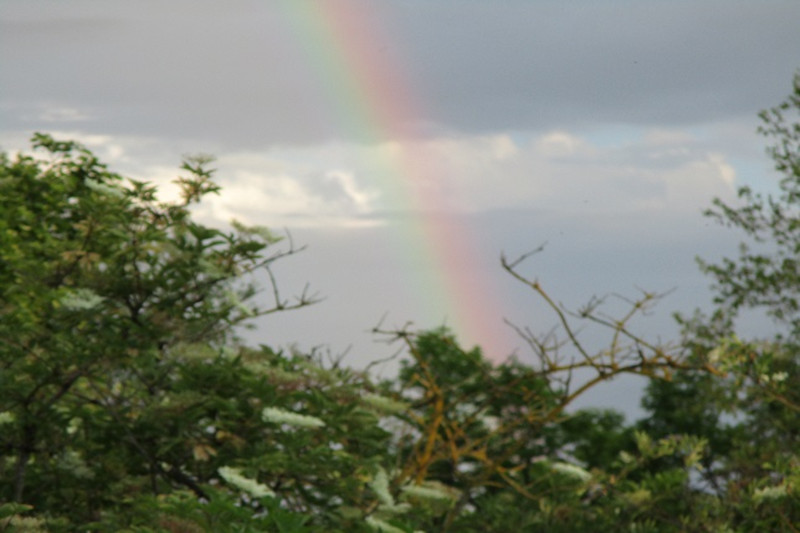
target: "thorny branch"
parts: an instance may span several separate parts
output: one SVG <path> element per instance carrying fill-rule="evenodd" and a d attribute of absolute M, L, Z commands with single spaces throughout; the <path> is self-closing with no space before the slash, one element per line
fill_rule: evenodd
<path fill-rule="evenodd" d="M 482 465 L 481 479 L 505 484 L 526 498 L 537 499 L 511 477 L 503 465 L 526 445 L 525 439 L 519 439 L 520 432 L 544 427 L 561 419 L 567 406 L 591 388 L 624 373 L 669 379 L 673 370 L 688 367 L 678 347 L 649 341 L 632 329 L 633 319 L 648 312 L 663 295 L 642 291 L 638 299 L 633 300 L 617 297 L 627 306 L 617 319 L 601 311 L 606 299 L 593 298 L 577 312 L 571 311 L 555 301 L 537 280 L 532 280 L 521 273 L 519 267 L 527 259 L 542 250 L 543 246 L 512 261 L 502 256 L 501 265 L 511 276 L 531 289 L 557 317 L 557 326 L 539 335 L 506 321 L 528 345 L 539 361 L 529 374 L 542 379 L 553 399 L 545 401 L 534 389 L 524 396 L 525 405 L 483 435 L 470 435 L 469 427 L 477 421 L 493 400 L 491 393 L 481 399 L 464 397 L 456 388 L 445 386 L 424 355 L 420 353 L 410 324 L 394 330 L 384 330 L 381 324 L 372 329 L 374 333 L 386 335 L 390 342 L 400 340 L 416 364 L 416 373 L 410 378 L 411 386 L 421 388 L 422 395 L 415 406 L 431 410 L 426 417 L 409 414 L 408 422 L 416 428 L 418 437 L 409 457 L 401 468 L 400 480 L 423 481 L 434 462 L 442 461 L 455 465 L 465 460 L 474 461 Z M 580 339 L 581 327 L 593 325 L 609 331 L 611 336 L 607 346 L 597 350 L 591 349 Z M 474 404 L 474 412 L 465 416 L 449 412 L 452 406 Z M 514 387 L 517 379 L 502 387 Z"/>
<path fill-rule="evenodd" d="M 595 370 L 595 376 L 573 393 L 565 390 L 565 398 L 570 399 L 596 382 L 605 381 L 623 372 L 670 379 L 672 369 L 686 367 L 679 349 L 675 346 L 650 342 L 632 330 L 631 323 L 637 316 L 647 314 L 654 304 L 669 293 L 656 293 L 641 291 L 641 296 L 635 300 L 616 296 L 628 305 L 628 309 L 618 318 L 610 317 L 600 310 L 606 299 L 593 297 L 584 307 L 575 312 L 570 311 L 555 302 L 536 279 L 532 280 L 521 273 L 518 268 L 521 263 L 543 249 L 540 247 L 512 261 L 501 255 L 501 265 L 510 275 L 533 290 L 557 317 L 559 326 L 566 338 L 559 341 L 553 329 L 541 337 L 526 329 L 510 324 L 532 350 L 540 363 L 540 371 L 542 375 L 557 379 L 563 374 L 571 375 L 574 371 L 584 368 Z M 611 333 L 611 339 L 604 349 L 590 351 L 580 339 L 575 320 L 603 327 Z M 566 361 L 561 351 L 570 345 L 580 357 Z"/>

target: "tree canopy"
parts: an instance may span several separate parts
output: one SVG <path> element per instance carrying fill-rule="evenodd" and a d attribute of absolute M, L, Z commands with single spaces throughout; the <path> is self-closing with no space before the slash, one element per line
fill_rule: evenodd
<path fill-rule="evenodd" d="M 538 363 L 489 363 L 478 346 L 467 350 L 447 330 L 374 332 L 404 346 L 405 358 L 396 377 L 382 381 L 319 355 L 244 344 L 236 332 L 253 317 L 297 310 L 316 301 L 310 292 L 285 300 L 271 266 L 300 251 L 288 236 L 234 222 L 226 230 L 195 221 L 191 208 L 218 191 L 209 157 L 187 158 L 181 167 L 179 201 L 162 202 L 154 185 L 118 176 L 80 144 L 37 133 L 32 140 L 36 155 L 0 155 L 0 475 L 0 531 L 124 531 L 139 532 L 252 531 L 501 532 L 510 531 L 797 531 L 800 523 L 800 363 L 798 359 L 800 216 L 800 73 L 787 100 L 759 115 L 780 180 L 780 195 L 770 197 L 742 187 L 736 206 L 716 201 L 707 215 L 745 233 L 739 257 L 700 265 L 714 281 L 716 307 L 710 314 L 680 315 L 684 335 L 670 344 L 651 341 L 635 331 L 633 319 L 658 300 L 658 294 L 641 293 L 621 316 L 608 318 L 599 299 L 573 311 L 558 305 L 539 280 L 523 273 L 529 255 L 503 261 L 503 268 L 552 313 L 559 329 L 541 334 L 516 326 Z M 649 377 L 644 419 L 630 423 L 612 410 L 570 410 L 572 402 L 590 388 L 626 372 Z M 781 330 L 771 338 L 741 339 L 736 334 L 736 317 L 750 308 L 764 309 Z M 607 346 L 587 346 L 578 331 L 589 326 L 609 332 Z M 254 305 L 259 290 L 271 295 L 271 306 Z"/>

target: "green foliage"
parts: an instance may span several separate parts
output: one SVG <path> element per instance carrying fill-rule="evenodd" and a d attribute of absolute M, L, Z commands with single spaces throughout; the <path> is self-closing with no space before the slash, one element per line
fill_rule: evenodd
<path fill-rule="evenodd" d="M 302 356 L 284 357 L 267 349 L 248 350 L 237 345 L 233 327 L 253 316 L 305 306 L 312 300 L 305 295 L 292 302 L 281 300 L 274 285 L 276 299 L 272 308 L 260 308 L 249 302 L 257 290 L 247 276 L 296 251 L 291 247 L 276 250 L 279 240 L 266 231 L 237 224 L 230 233 L 193 222 L 189 207 L 217 189 L 205 159 L 188 160 L 182 167 L 189 175 L 178 180 L 183 196 L 176 204 L 159 203 L 154 186 L 132 181 L 127 185 L 81 146 L 37 134 L 33 143 L 46 157 L 19 156 L 13 161 L 3 155 L 0 183 L 0 334 L 5 342 L 0 345 L 0 416 L 2 453 L 0 499 L 21 502 L 45 513 L 54 529 L 62 516 L 72 524 L 92 524 L 99 529 L 119 531 L 163 512 L 141 512 L 149 501 L 160 510 L 186 491 L 212 505 L 226 505 L 241 516 L 242 510 L 232 504 L 248 497 L 237 488 L 220 492 L 220 467 L 235 466 L 257 475 L 273 474 L 282 478 L 283 494 L 299 499 L 292 512 L 307 511 L 358 490 L 342 472 L 354 471 L 349 442 L 367 432 L 374 443 L 371 451 L 358 447 L 360 459 L 374 454 L 387 434 L 341 403 L 358 395 L 343 376 L 331 377 Z M 323 414 L 332 430 L 323 434 L 285 431 L 261 416 L 265 406 Z M 313 465 L 281 475 L 300 456 L 312 457 L 326 468 L 317 471 Z M 306 478 L 317 479 L 318 494 L 306 494 Z M 208 523 L 202 529 L 222 530 L 221 526 Z M 225 527 L 237 529 L 235 520 L 225 520 Z M 213 499 L 212 489 L 225 496 Z M 255 509 L 267 504 L 249 502 Z"/>
<path fill-rule="evenodd" d="M 800 248 L 800 212 L 797 207 L 800 196 L 800 72 L 794 78 L 793 91 L 784 101 L 772 108 L 761 112 L 759 116 L 762 122 L 758 131 L 774 143 L 766 149 L 781 176 L 778 196 L 765 195 L 743 186 L 738 191 L 740 205 L 729 205 L 718 199 L 706 214 L 724 225 L 741 230 L 748 239 L 740 245 L 740 256 L 735 259 L 726 258 L 719 264 L 701 262 L 701 266 L 716 282 L 718 314 L 733 318 L 743 309 L 761 309 L 779 324 L 785 326 L 784 341 L 797 344 L 800 333 L 800 279 L 797 258 Z"/>
<path fill-rule="evenodd" d="M 559 429 L 565 407 L 587 386 L 574 390 L 556 375 L 576 368 L 543 351 L 545 366 L 539 370 L 512 360 L 495 367 L 484 359 L 479 349 L 464 351 L 446 331 L 393 333 L 405 341 L 411 357 L 394 382 L 375 386 L 364 374 L 324 365 L 313 355 L 276 353 L 266 346 L 254 350 L 240 345 L 233 329 L 251 317 L 304 306 L 313 300 L 304 295 L 292 303 L 282 300 L 270 268 L 272 263 L 297 251 L 266 230 L 233 223 L 231 233 L 194 222 L 190 207 L 217 190 L 207 158 L 191 158 L 181 167 L 188 175 L 177 179 L 183 195 L 177 203 L 160 202 L 155 187 L 113 174 L 84 147 L 37 134 L 33 143 L 45 156 L 2 157 L 0 239 L 0 334 L 9 341 L 1 346 L 0 475 L 11 482 L 0 487 L 0 498 L 20 505 L 4 508 L 5 524 L 20 529 L 123 531 L 198 531 L 491 530 L 513 525 L 545 524 L 541 509 L 561 509 L 576 503 L 592 475 L 579 464 L 587 444 L 602 441 L 600 434 L 581 441 L 574 428 Z M 618 369 L 598 354 L 585 363 L 609 377 L 623 371 L 649 371 L 672 360 L 649 344 L 654 356 Z M 271 308 L 251 304 L 256 291 L 250 274 L 265 271 L 275 298 Z M 525 509 L 532 502 L 545 502 L 517 515 L 507 513 L 509 505 Z M 615 357 L 633 353 L 615 344 Z"/>
<path fill-rule="evenodd" d="M 799 249 L 797 201 L 800 194 L 800 119 L 800 73 L 791 98 L 762 115 L 763 133 L 777 142 L 770 151 L 782 176 L 780 197 L 765 197 L 743 188 L 737 208 L 717 201 L 711 216 L 740 229 L 762 248 L 743 247 L 740 258 L 702 267 L 715 279 L 718 308 L 711 316 L 681 317 L 685 333 L 679 344 L 652 343 L 631 329 L 631 322 L 659 297 L 644 292 L 619 319 L 604 315 L 598 298 L 574 313 L 555 303 L 539 281 L 520 272 L 525 257 L 502 265 L 552 312 L 559 327 L 543 336 L 518 328 L 538 362 L 487 362 L 479 348 L 464 349 L 447 330 L 378 332 L 404 344 L 406 357 L 396 378 L 380 383 L 317 355 L 242 346 L 235 328 L 255 316 L 303 307 L 314 302 L 306 293 L 293 302 L 282 299 L 270 265 L 299 250 L 266 229 L 233 222 L 228 232 L 192 220 L 192 207 L 217 190 L 208 157 L 191 158 L 183 163 L 179 202 L 160 202 L 154 186 L 115 175 L 79 144 L 34 136 L 40 156 L 0 157 L 0 345 L 0 480 L 0 531 L 269 532 L 381 532 L 632 531 L 796 531 L 800 518 L 800 363 L 797 348 L 799 287 L 793 261 Z M 643 402 L 649 416 L 631 425 L 614 411 L 568 411 L 572 402 L 591 387 L 627 372 L 652 378 Z M 740 311 L 763 307 L 784 329 L 776 338 L 747 341 L 733 334 Z M 591 350 L 580 339 L 585 326 L 609 332 L 607 346 Z M 274 301 L 266 307 L 254 305 L 256 273 L 266 279 Z"/>
<path fill-rule="evenodd" d="M 800 246 L 798 202 L 800 189 L 800 72 L 795 76 L 792 94 L 781 104 L 760 114 L 762 125 L 758 130 L 775 143 L 767 149 L 781 177 L 778 196 L 763 195 L 743 186 L 739 191 L 740 205 L 732 206 L 717 200 L 708 215 L 724 224 L 742 231 L 747 239 L 737 259 L 724 259 L 720 264 L 701 263 L 702 268 L 715 280 L 717 310 L 709 317 L 698 314 L 690 320 L 680 317 L 685 329 L 685 345 L 695 368 L 678 372 L 673 382 L 652 382 L 643 403 L 651 415 L 638 425 L 653 436 L 687 434 L 703 438 L 708 445 L 694 483 L 706 499 L 713 495 L 709 523 L 733 531 L 795 531 L 800 519 L 800 499 L 797 482 L 800 471 L 800 417 L 800 361 L 797 350 L 800 325 L 797 300 L 800 284 L 795 262 Z M 743 311 L 764 310 L 779 328 L 773 339 L 743 341 L 734 334 L 736 319 Z"/>

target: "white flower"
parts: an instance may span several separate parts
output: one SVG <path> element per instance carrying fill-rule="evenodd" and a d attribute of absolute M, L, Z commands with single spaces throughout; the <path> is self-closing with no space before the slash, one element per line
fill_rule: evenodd
<path fill-rule="evenodd" d="M 83 288 L 73 289 L 73 290 L 59 300 L 61 305 L 68 309 L 75 310 L 87 310 L 97 307 L 104 299 L 100 296 L 90 289 Z"/>
<path fill-rule="evenodd" d="M 490 415 L 486 415 L 481 418 L 481 420 L 484 424 L 490 431 L 494 431 L 498 429 L 501 424 L 500 419 L 496 416 Z"/>
<path fill-rule="evenodd" d="M 80 429 L 82 425 L 82 419 L 75 417 L 69 420 L 69 422 L 66 430 L 68 435 L 73 435 L 77 433 Z"/>
<path fill-rule="evenodd" d="M 4 412 L 0 412 L 0 425 L 2 425 L 14 422 L 15 419 L 14 414 L 8 411 L 2 411 Z"/>
<path fill-rule="evenodd" d="M 245 477 L 240 473 L 238 469 L 223 466 L 218 468 L 218 472 L 223 479 L 228 483 L 256 498 L 269 497 L 275 497 L 274 492 L 264 485 L 254 480 Z"/>
<path fill-rule="evenodd" d="M 365 522 L 372 528 L 376 531 L 383 533 L 404 533 L 404 531 L 384 521 L 371 516 L 365 519 Z"/>
<path fill-rule="evenodd" d="M 767 374 L 763 374 L 759 375 L 759 381 L 760 381 L 766 384 L 773 383 L 780 383 L 784 381 L 788 378 L 788 373 L 784 371 L 780 371 L 782 372 L 777 372 L 771 375 Z"/>
<path fill-rule="evenodd" d="M 379 411 L 391 414 L 399 414 L 405 412 L 408 408 L 407 404 L 373 393 L 365 393 L 361 398 L 364 403 L 373 408 Z"/>
<path fill-rule="evenodd" d="M 421 499 L 436 500 L 444 500 L 442 499 L 452 500 L 456 499 L 453 489 L 442 484 L 434 482 L 427 482 L 423 485 L 406 485 L 401 489 L 404 494 L 409 497 Z"/>
<path fill-rule="evenodd" d="M 635 459 L 633 455 L 628 452 L 623 450 L 619 454 L 620 459 L 623 463 L 628 464 L 632 463 Z"/>
<path fill-rule="evenodd" d="M 780 485 L 756 489 L 753 494 L 753 500 L 759 504 L 765 500 L 774 500 L 782 498 L 787 495 L 787 486 L 784 484 Z"/>
<path fill-rule="evenodd" d="M 584 469 L 574 464 L 562 462 L 557 462 L 552 464 L 552 470 L 581 481 L 586 481 L 591 478 L 591 474 Z"/>
<path fill-rule="evenodd" d="M 411 505 L 407 503 L 402 503 L 398 504 L 389 505 L 381 504 L 377 510 L 384 515 L 391 515 L 402 514 L 406 513 L 412 509 Z"/>
<path fill-rule="evenodd" d="M 234 291 L 228 290 L 225 293 L 229 303 L 242 312 L 246 316 L 251 317 L 255 315 L 254 311 L 243 303 L 237 294 Z"/>
<path fill-rule="evenodd" d="M 771 381 L 778 383 L 785 381 L 788 377 L 788 373 L 784 371 L 774 373 L 771 377 Z"/>
<path fill-rule="evenodd" d="M 296 427 L 309 428 L 316 428 L 326 426 L 325 422 L 318 418 L 311 416 L 294 413 L 282 409 L 271 407 L 267 407 L 262 410 L 262 420 L 278 424 L 285 424 Z"/>
<path fill-rule="evenodd" d="M 389 490 L 389 481 L 387 473 L 384 469 L 379 467 L 379 468 L 369 485 L 375 493 L 382 504 L 391 507 L 395 505 L 394 499 Z"/>

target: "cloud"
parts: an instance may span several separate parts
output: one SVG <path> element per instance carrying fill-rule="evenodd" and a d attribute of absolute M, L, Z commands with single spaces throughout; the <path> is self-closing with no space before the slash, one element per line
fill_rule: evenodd
<path fill-rule="evenodd" d="M 554 131 L 540 136 L 535 140 L 534 149 L 546 157 L 552 158 L 565 157 L 577 154 L 582 152 L 587 153 L 591 151 L 591 146 L 580 138 L 563 131 Z"/>
<path fill-rule="evenodd" d="M 373 195 L 359 187 L 352 175 L 342 171 L 334 171 L 315 176 L 293 176 L 286 174 L 269 174 L 240 170 L 234 170 L 218 181 L 223 185 L 223 195 L 207 198 L 199 214 L 218 223 L 222 223 L 235 219 L 252 224 L 265 224 L 292 228 L 307 227 L 354 227 L 378 225 L 382 222 L 370 216 L 373 210 L 371 206 Z"/>
<path fill-rule="evenodd" d="M 800 4 L 792 0 L 776 0 L 757 4 L 681 1 L 640 4 L 631 3 L 467 2 L 416 0 L 387 0 L 359 3 L 382 27 L 374 44 L 393 80 L 381 79 L 381 72 L 360 72 L 372 86 L 389 85 L 412 103 L 393 126 L 398 131 L 418 131 L 430 136 L 491 134 L 507 131 L 572 130 L 599 123 L 682 126 L 754 113 L 786 94 L 800 42 L 795 22 L 800 16 Z M 364 128 L 352 127 L 351 96 L 337 92 L 338 80 L 358 77 L 351 62 L 330 42 L 314 43 L 284 8 L 245 0 L 223 8 L 209 1 L 135 4 L 76 0 L 68 5 L 57 2 L 19 2 L 4 9 L 0 21 L 1 71 L 10 73 L 4 81 L 0 120 L 9 127 L 37 127 L 29 111 L 52 101 L 63 111 L 39 119 L 91 119 L 95 129 L 118 134 L 206 139 L 237 148 L 286 143 L 317 145 L 328 140 L 365 141 Z M 376 111 L 359 102 L 362 123 L 374 118 Z"/>
<path fill-rule="evenodd" d="M 722 153 L 707 150 L 698 139 L 687 138 L 677 132 L 646 132 L 641 139 L 618 146 L 600 146 L 577 134 L 561 130 L 515 140 L 509 135 L 472 136 L 386 143 L 371 145 L 340 143 L 285 151 L 273 150 L 261 158 L 252 153 L 233 154 L 220 159 L 222 183 L 227 192 L 218 202 L 231 206 L 226 210 L 254 217 L 273 217 L 288 225 L 351 225 L 382 222 L 393 213 L 407 213 L 423 209 L 466 214 L 491 210 L 518 209 L 582 213 L 643 213 L 656 210 L 675 213 L 699 212 L 715 196 L 730 198 L 735 184 L 735 169 Z M 420 175 L 410 183 L 405 169 L 421 165 Z M 236 162 L 248 160 L 247 172 Z M 429 195 L 421 200 L 413 195 Z"/>
<path fill-rule="evenodd" d="M 470 136 L 410 142 L 406 150 L 424 152 L 439 163 L 435 170 L 441 172 L 430 178 L 437 180 L 436 193 L 447 196 L 447 205 L 457 212 L 477 212 L 495 209 L 525 209 L 573 212 L 638 212 L 657 209 L 679 213 L 698 210 L 716 196 L 730 197 L 735 183 L 735 169 L 722 153 L 709 150 L 702 140 L 682 132 L 662 130 L 642 131 L 638 138 L 620 144 L 602 145 L 578 133 L 558 130 L 538 135 L 508 135 Z"/>
<path fill-rule="evenodd" d="M 91 147 L 118 172 L 157 183 L 168 198 L 177 198 L 177 189 L 169 183 L 179 174 L 180 154 L 202 151 L 220 155 L 214 164 L 223 194 L 208 198 L 201 215 L 222 224 L 235 217 L 247 223 L 295 227 L 345 227 L 383 224 L 395 216 L 426 210 L 467 214 L 493 210 L 520 209 L 567 213 L 642 213 L 661 211 L 678 215 L 698 212 L 715 197 L 731 198 L 738 181 L 735 166 L 722 151 L 712 149 L 705 140 L 685 131 L 660 128 L 640 131 L 625 139 L 605 143 L 596 131 L 591 137 L 562 129 L 540 134 L 503 134 L 449 137 L 370 144 L 331 142 L 316 146 L 230 151 L 209 144 L 192 151 L 186 142 L 173 144 L 173 152 L 165 148 L 169 143 L 160 139 L 60 132 L 57 137 L 78 139 Z"/>
<path fill-rule="evenodd" d="M 791 1 L 772 1 L 758 4 L 679 1 L 652 3 L 619 2 L 586 2 L 562 3 L 514 1 L 499 3 L 411 0 L 392 4 L 392 33 L 415 38 L 400 41 L 410 74 L 429 106 L 431 120 L 461 131 L 476 131 L 565 127 L 572 128 L 599 122 L 682 125 L 733 115 L 756 113 L 771 98 L 779 98 L 797 65 L 796 54 L 800 41 L 794 22 L 800 15 L 800 5 Z M 422 8 L 428 16 L 417 16 Z"/>

